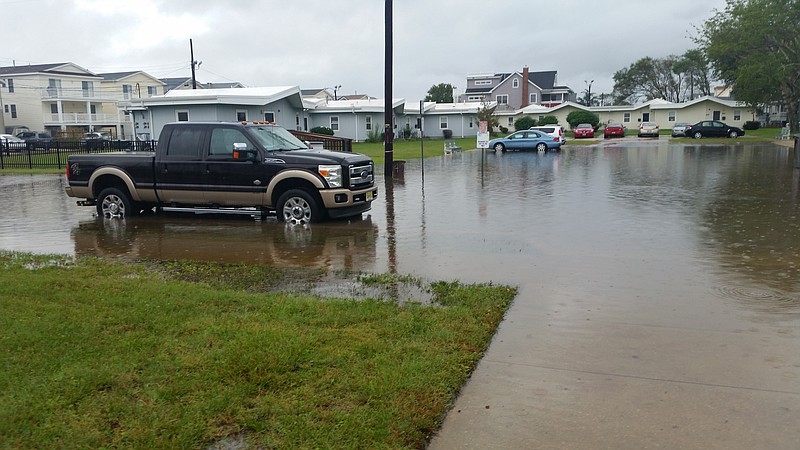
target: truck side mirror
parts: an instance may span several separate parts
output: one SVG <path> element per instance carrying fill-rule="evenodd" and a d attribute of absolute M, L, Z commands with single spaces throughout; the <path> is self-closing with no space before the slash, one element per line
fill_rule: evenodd
<path fill-rule="evenodd" d="M 255 160 L 257 155 L 257 151 L 253 150 L 247 150 L 247 143 L 233 143 L 233 160 Z"/>

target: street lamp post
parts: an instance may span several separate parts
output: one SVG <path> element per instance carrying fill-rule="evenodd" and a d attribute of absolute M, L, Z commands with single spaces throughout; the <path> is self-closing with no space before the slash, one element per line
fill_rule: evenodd
<path fill-rule="evenodd" d="M 587 105 L 585 106 L 592 106 L 591 88 L 594 81 L 594 80 L 589 81 L 585 80 L 585 82 L 588 86 L 587 91 L 587 96 L 586 101 Z"/>
<path fill-rule="evenodd" d="M 336 85 L 333 87 L 334 93 L 334 101 L 338 100 L 338 96 L 337 93 L 339 89 L 341 89 L 342 86 L 340 85 Z"/>

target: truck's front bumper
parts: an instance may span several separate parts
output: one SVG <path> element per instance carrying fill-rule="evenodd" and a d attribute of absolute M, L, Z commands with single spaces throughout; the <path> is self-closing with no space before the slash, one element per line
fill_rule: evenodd
<path fill-rule="evenodd" d="M 371 202 L 377 197 L 378 191 L 377 187 L 372 187 L 359 190 L 338 189 L 324 190 L 319 192 L 326 210 L 331 218 L 336 218 L 345 217 L 362 213 L 371 209 Z"/>

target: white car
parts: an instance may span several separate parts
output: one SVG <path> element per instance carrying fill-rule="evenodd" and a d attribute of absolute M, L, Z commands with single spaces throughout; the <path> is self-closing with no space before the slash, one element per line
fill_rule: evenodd
<path fill-rule="evenodd" d="M 12 151 L 19 151 L 25 147 L 25 141 L 15 136 L 8 134 L 0 134 L 0 150 L 1 150 L 8 154 Z"/>
<path fill-rule="evenodd" d="M 531 130 L 535 130 L 546 134 L 555 138 L 558 138 L 560 143 L 563 145 L 566 141 L 564 129 L 561 125 L 544 125 L 542 126 L 535 126 L 530 128 Z"/>

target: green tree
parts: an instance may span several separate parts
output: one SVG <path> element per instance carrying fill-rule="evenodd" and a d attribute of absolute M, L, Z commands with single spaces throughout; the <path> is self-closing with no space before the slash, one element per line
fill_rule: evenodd
<path fill-rule="evenodd" d="M 559 122 L 558 118 L 557 117 L 552 115 L 547 115 L 549 116 L 545 116 L 540 120 L 539 121 L 539 125 L 545 125 L 558 124 Z"/>
<path fill-rule="evenodd" d="M 569 113 L 566 120 L 570 124 L 571 128 L 575 128 L 579 124 L 584 123 L 588 123 L 592 125 L 595 129 L 598 127 L 600 120 L 598 115 L 589 111 L 577 110 Z"/>
<path fill-rule="evenodd" d="M 447 83 L 441 83 L 437 85 L 434 85 L 429 89 L 424 101 L 440 103 L 453 103 L 453 92 L 454 88 L 451 84 Z"/>
<path fill-rule="evenodd" d="M 481 108 L 477 112 L 477 118 L 478 122 L 486 121 L 488 125 L 488 130 L 490 134 L 493 134 L 494 127 L 499 127 L 499 120 L 494 114 L 496 107 L 488 108 L 484 103 Z"/>
<path fill-rule="evenodd" d="M 727 6 L 704 23 L 696 40 L 702 46 L 718 77 L 732 87 L 736 98 L 755 108 L 759 105 L 780 101 L 787 110 L 787 118 L 792 132 L 798 132 L 798 117 L 800 113 L 800 17 L 800 0 L 727 0 Z"/>
<path fill-rule="evenodd" d="M 682 56 L 671 55 L 664 58 L 657 58 L 645 57 L 627 67 L 614 73 L 614 102 L 620 104 L 632 104 L 642 100 L 650 100 L 658 98 L 677 103 L 692 99 L 702 95 L 710 95 L 711 91 L 710 75 L 711 71 L 708 61 L 701 50 L 696 49 L 685 52 Z"/>
<path fill-rule="evenodd" d="M 529 116 L 523 116 L 523 117 L 515 121 L 514 126 L 516 131 L 525 130 L 537 125 L 536 124 L 536 120 Z"/>

